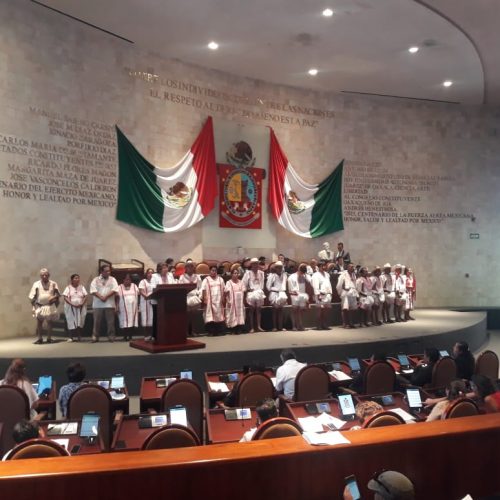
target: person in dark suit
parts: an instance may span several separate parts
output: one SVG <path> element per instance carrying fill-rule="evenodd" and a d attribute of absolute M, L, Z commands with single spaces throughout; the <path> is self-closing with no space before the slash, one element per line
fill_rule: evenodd
<path fill-rule="evenodd" d="M 350 255 L 348 251 L 344 249 L 344 245 L 342 241 L 337 244 L 337 251 L 334 256 L 334 260 L 337 261 L 339 257 L 343 257 L 343 261 L 346 266 L 351 262 Z"/>
<path fill-rule="evenodd" d="M 434 365 L 439 359 L 439 353 L 438 349 L 434 348 L 426 348 L 424 351 L 424 356 L 422 360 L 418 363 L 412 375 L 410 380 L 411 384 L 421 387 L 432 382 L 432 374 Z"/>
<path fill-rule="evenodd" d="M 457 378 L 462 379 L 470 380 L 474 372 L 475 365 L 475 361 L 474 357 L 470 351 L 467 342 L 462 341 L 454 344 L 453 351 L 453 357 L 455 361 L 457 369 Z"/>

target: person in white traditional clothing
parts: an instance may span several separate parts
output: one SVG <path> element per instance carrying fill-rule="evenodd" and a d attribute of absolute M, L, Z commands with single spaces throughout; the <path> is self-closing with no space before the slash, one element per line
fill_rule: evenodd
<path fill-rule="evenodd" d="M 64 310 L 69 337 L 68 341 L 74 341 L 76 336 L 76 341 L 81 341 L 82 332 L 84 327 L 87 310 L 86 306 L 87 292 L 84 286 L 80 284 L 80 276 L 77 274 L 72 274 L 70 278 L 70 283 L 63 292 L 64 301 Z"/>
<path fill-rule="evenodd" d="M 193 261 L 189 259 L 185 262 L 184 273 L 180 277 L 178 281 L 181 284 L 193 284 L 197 287 L 189 292 L 187 295 L 188 326 L 188 336 L 194 335 L 193 324 L 196 313 L 200 308 L 202 302 L 201 297 L 201 293 L 202 281 L 200 276 L 195 273 L 195 266 Z"/>
<path fill-rule="evenodd" d="M 210 336 L 221 334 L 224 324 L 224 294 L 225 284 L 223 279 L 217 275 L 217 266 L 213 265 L 210 268 L 210 274 L 202 281 L 202 297 L 204 309 L 203 315 L 207 331 Z"/>
<path fill-rule="evenodd" d="M 362 267 L 359 272 L 360 276 L 356 279 L 356 289 L 358 293 L 359 297 L 359 305 L 362 312 L 362 321 L 365 326 L 371 326 L 371 323 L 369 323 L 369 318 L 371 314 L 372 307 L 374 302 L 372 290 L 372 283 L 368 275 L 368 271 L 366 267 Z"/>
<path fill-rule="evenodd" d="M 318 270 L 312 275 L 312 285 L 314 292 L 314 296 L 318 311 L 318 324 L 317 329 L 322 330 L 330 330 L 328 323 L 328 314 L 332 304 L 332 289 L 330 276 L 326 271 L 326 261 L 322 260 L 318 262 Z"/>
<path fill-rule="evenodd" d="M 257 330 L 261 332 L 265 330 L 261 327 L 261 309 L 264 304 L 265 296 L 264 288 L 265 282 L 264 272 L 259 269 L 259 260 L 253 257 L 250 261 L 250 268 L 245 273 L 242 280 L 246 290 L 246 301 L 250 308 L 250 334 Z"/>
<path fill-rule="evenodd" d="M 311 288 L 310 279 L 307 273 L 307 268 L 306 264 L 301 264 L 296 272 L 290 275 L 288 279 L 288 289 L 292 305 L 292 327 L 293 331 L 304 331 L 303 318 L 302 318 L 304 309 L 309 305 L 309 292 Z"/>
<path fill-rule="evenodd" d="M 395 302 L 394 309 L 396 322 L 405 322 L 406 320 L 404 313 L 408 296 L 406 289 L 406 276 L 402 272 L 402 265 L 398 263 L 395 267 L 394 279 L 395 297 Z"/>
<path fill-rule="evenodd" d="M 58 318 L 58 309 L 60 294 L 57 283 L 49 279 L 50 274 L 47 268 L 40 269 L 40 280 L 36 281 L 32 286 L 28 296 L 32 305 L 33 315 L 37 322 L 36 332 L 37 340 L 33 343 L 38 344 L 43 344 L 43 324 L 46 323 L 47 327 L 47 343 L 52 343 L 53 341 L 51 337 L 52 333 L 52 322 Z"/>
<path fill-rule="evenodd" d="M 94 322 L 92 339 L 92 343 L 99 342 L 101 324 L 104 317 L 106 323 L 108 340 L 112 343 L 115 339 L 115 317 L 116 311 L 114 295 L 118 292 L 118 284 L 115 278 L 110 276 L 111 270 L 109 265 L 104 264 L 100 268 L 100 275 L 93 279 L 90 286 L 90 294 L 93 295 L 93 316 Z"/>
<path fill-rule="evenodd" d="M 132 340 L 133 335 L 138 327 L 139 299 L 139 289 L 136 284 L 132 282 L 130 274 L 126 274 L 122 284 L 118 286 L 118 291 L 115 297 L 118 312 L 119 326 L 125 341 Z"/>
<path fill-rule="evenodd" d="M 392 274 L 391 273 L 391 264 L 387 262 L 384 266 L 383 273 L 381 277 L 385 299 L 382 310 L 383 322 L 386 323 L 394 323 L 394 320 L 391 319 L 390 312 L 390 308 L 394 305 L 395 299 L 395 282 Z"/>
<path fill-rule="evenodd" d="M 170 266 L 167 262 L 163 262 L 158 264 L 157 269 L 157 273 L 153 274 L 151 281 L 153 285 L 153 291 L 159 285 L 175 284 L 176 280 L 173 274 L 170 270 Z M 152 336 L 146 339 L 154 342 L 156 334 L 156 319 L 157 315 L 156 312 L 157 302 L 155 299 L 151 299 L 150 301 L 153 311 Z M 169 260 L 174 260 L 172 259 L 166 259 Z"/>
<path fill-rule="evenodd" d="M 139 286 L 140 300 L 139 304 L 140 310 L 141 325 L 145 341 L 146 340 L 152 340 L 153 311 L 153 308 L 151 302 L 151 296 L 154 290 L 154 286 L 153 277 L 154 271 L 152 268 L 148 268 L 145 273 L 145 277 L 140 281 Z"/>
<path fill-rule="evenodd" d="M 273 332 L 278 330 L 283 331 L 287 330 L 283 326 L 283 309 L 289 300 L 286 292 L 287 278 L 287 274 L 283 269 L 283 262 L 278 260 L 274 264 L 267 278 L 266 286 L 269 293 L 269 302 L 272 306 L 273 326 Z"/>
<path fill-rule="evenodd" d="M 318 262 L 316 259 L 312 258 L 307 266 L 307 274 L 311 277 L 312 277 L 314 273 L 318 271 Z"/>
<path fill-rule="evenodd" d="M 334 257 L 334 253 L 330 248 L 330 243 L 328 242 L 324 242 L 323 245 L 323 249 L 318 252 L 318 256 L 320 260 L 326 260 L 324 261 L 329 262 L 333 261 Z"/>
<path fill-rule="evenodd" d="M 378 265 L 372 270 L 372 275 L 370 279 L 371 283 L 371 288 L 374 302 L 372 308 L 372 321 L 374 325 L 381 325 L 383 324 L 379 317 L 379 311 L 381 307 L 385 303 L 385 298 L 381 276 L 381 269 Z"/>
<path fill-rule="evenodd" d="M 337 291 L 340 297 L 341 301 L 343 328 L 355 328 L 353 321 L 353 311 L 357 310 L 358 306 L 358 293 L 356 289 L 356 276 L 354 270 L 354 266 L 351 262 L 348 266 L 346 271 L 340 273 L 339 279 L 337 283 Z"/>
<path fill-rule="evenodd" d="M 224 291 L 225 295 L 225 313 L 226 325 L 232 333 L 238 334 L 243 333 L 245 325 L 245 306 L 244 301 L 245 291 L 245 286 L 240 277 L 240 268 L 234 268 L 231 273 L 231 278 L 226 282 Z"/>
<path fill-rule="evenodd" d="M 405 318 L 408 320 L 415 320 L 415 318 L 411 316 L 411 311 L 413 311 L 415 306 L 416 296 L 416 280 L 414 276 L 413 272 L 411 268 L 406 268 L 405 271 L 406 280 L 407 300 L 405 310 Z"/>

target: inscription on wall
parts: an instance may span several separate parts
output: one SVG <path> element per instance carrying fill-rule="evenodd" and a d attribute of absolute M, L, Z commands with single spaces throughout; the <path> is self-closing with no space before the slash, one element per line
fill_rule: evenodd
<path fill-rule="evenodd" d="M 54 138 L 50 143 L 27 137 L 21 137 L 6 133 L 0 133 L 0 161 L 3 167 L 0 171 L 0 194 L 3 198 L 102 207 L 113 207 L 116 203 L 117 180 L 116 139 L 114 126 L 103 123 L 83 120 L 60 113 L 51 112 L 30 105 L 29 111 L 34 118 L 41 117 L 46 122 L 46 134 Z"/>
<path fill-rule="evenodd" d="M 450 212 L 441 210 L 429 211 L 429 207 L 436 205 L 435 201 L 452 185 L 456 184 L 456 180 L 453 176 L 445 175 L 423 175 L 410 173 L 393 172 L 378 162 L 345 161 L 343 196 L 344 220 L 351 223 L 356 222 L 412 224 L 437 224 L 449 219 L 470 219 L 474 217 L 472 213 Z"/>

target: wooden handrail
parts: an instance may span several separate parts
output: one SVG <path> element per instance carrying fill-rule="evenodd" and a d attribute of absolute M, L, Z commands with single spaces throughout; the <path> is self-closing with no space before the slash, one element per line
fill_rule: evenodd
<path fill-rule="evenodd" d="M 164 497 L 162 492 L 168 492 L 168 499 L 205 496 L 207 491 L 217 491 L 219 499 L 245 485 L 244 498 L 256 498 L 263 486 L 261 481 L 248 482 L 248 477 L 265 477 L 266 487 L 273 492 L 273 498 L 297 499 L 338 498 L 342 491 L 344 476 L 355 473 L 363 493 L 367 494 L 365 486 L 372 474 L 382 469 L 391 468 L 403 472 L 416 481 L 417 498 L 458 498 L 466 494 L 485 495 L 500 489 L 500 479 L 496 471 L 500 458 L 500 413 L 413 425 L 406 425 L 347 432 L 343 433 L 352 443 L 331 447 L 311 447 L 300 436 L 247 443 L 236 443 L 157 451 L 104 453 L 99 455 L 4 462 L 0 464 L 0 495 L 6 498 L 20 491 L 28 498 L 36 491 L 37 498 L 62 498 L 65 491 L 72 491 L 72 499 L 84 498 L 91 488 L 105 498 L 124 498 L 136 491 L 145 496 Z M 454 471 L 453 478 L 445 476 Z M 200 479 L 193 483 L 189 477 Z M 427 496 L 422 492 L 425 484 Z M 432 495 L 428 496 L 430 486 Z"/>

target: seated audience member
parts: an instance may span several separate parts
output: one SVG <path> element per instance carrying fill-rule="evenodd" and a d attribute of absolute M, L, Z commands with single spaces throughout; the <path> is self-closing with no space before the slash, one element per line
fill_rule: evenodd
<path fill-rule="evenodd" d="M 69 399 L 72 393 L 81 386 L 86 374 L 85 367 L 80 363 L 73 363 L 68 366 L 66 371 L 69 383 L 64 385 L 60 388 L 59 397 L 59 404 L 61 412 L 63 417 L 67 417 L 68 403 Z"/>
<path fill-rule="evenodd" d="M 295 379 L 297 374 L 306 364 L 297 361 L 295 352 L 290 349 L 286 349 L 281 352 L 280 357 L 283 364 L 276 370 L 276 389 L 278 392 L 282 392 L 287 399 L 292 400 L 294 395 L 295 385 Z"/>
<path fill-rule="evenodd" d="M 470 351 L 467 342 L 456 342 L 453 348 L 453 357 L 455 361 L 457 369 L 457 378 L 463 379 L 470 380 L 474 372 L 475 364 L 474 357 Z"/>
<path fill-rule="evenodd" d="M 40 429 L 37 422 L 24 419 L 16 424 L 15 425 L 12 432 L 12 436 L 16 446 L 28 440 L 43 437 L 43 433 Z M 4 455 L 3 460 L 5 460 L 7 455 L 12 451 L 10 450 Z"/>
<path fill-rule="evenodd" d="M 427 384 L 432 384 L 432 376 L 434 364 L 439 360 L 439 351 L 435 348 L 426 348 L 424 351 L 424 355 L 423 360 L 419 361 L 410 379 L 410 384 L 422 387 Z M 406 378 L 402 376 L 398 375 L 398 380 L 401 385 L 405 385 Z"/>
<path fill-rule="evenodd" d="M 17 358 L 12 361 L 5 374 L 4 378 L 0 381 L 0 385 L 12 385 L 18 387 L 27 395 L 29 402 L 31 418 L 34 418 L 37 414 L 35 410 L 38 400 L 38 396 L 26 374 L 26 364 L 24 360 L 20 358 Z"/>
<path fill-rule="evenodd" d="M 363 380 L 364 376 L 360 371 L 353 379 L 349 387 L 352 390 L 358 393 L 362 392 L 363 388 Z M 387 357 L 385 353 L 378 352 L 380 353 L 374 353 L 370 358 L 370 364 L 376 361 L 386 361 Z"/>
<path fill-rule="evenodd" d="M 487 413 L 495 413 L 500 412 L 500 392 L 489 378 L 483 375 L 478 375 L 476 374 L 472 376 L 472 389 L 481 402 L 484 402 L 484 406 Z"/>
<path fill-rule="evenodd" d="M 370 417 L 384 410 L 382 406 L 378 403 L 374 401 L 362 401 L 356 405 L 355 411 L 356 415 L 362 425 L 369 417 Z"/>
<path fill-rule="evenodd" d="M 397 500 L 413 500 L 415 496 L 414 486 L 408 477 L 396 471 L 383 471 L 383 472 L 375 474 L 371 480 L 369 481 L 367 486 L 370 491 L 374 492 L 373 498 L 376 500 L 386 499 Z M 345 487 L 343 499 L 346 500 L 352 500 L 352 497 L 347 486 Z"/>
<path fill-rule="evenodd" d="M 261 401 L 256 408 L 257 418 L 257 427 L 254 427 L 244 433 L 243 437 L 240 440 L 240 442 L 247 442 L 251 441 L 259 425 L 266 421 L 278 416 L 278 410 L 275 401 L 272 399 L 268 398 Z"/>
<path fill-rule="evenodd" d="M 444 418 L 446 411 L 451 404 L 457 399 L 461 397 L 465 397 L 467 393 L 467 389 L 464 382 L 458 379 L 452 381 L 446 389 L 446 398 L 437 402 L 433 408 L 431 412 L 427 417 L 426 421 L 428 422 L 438 420 Z"/>

